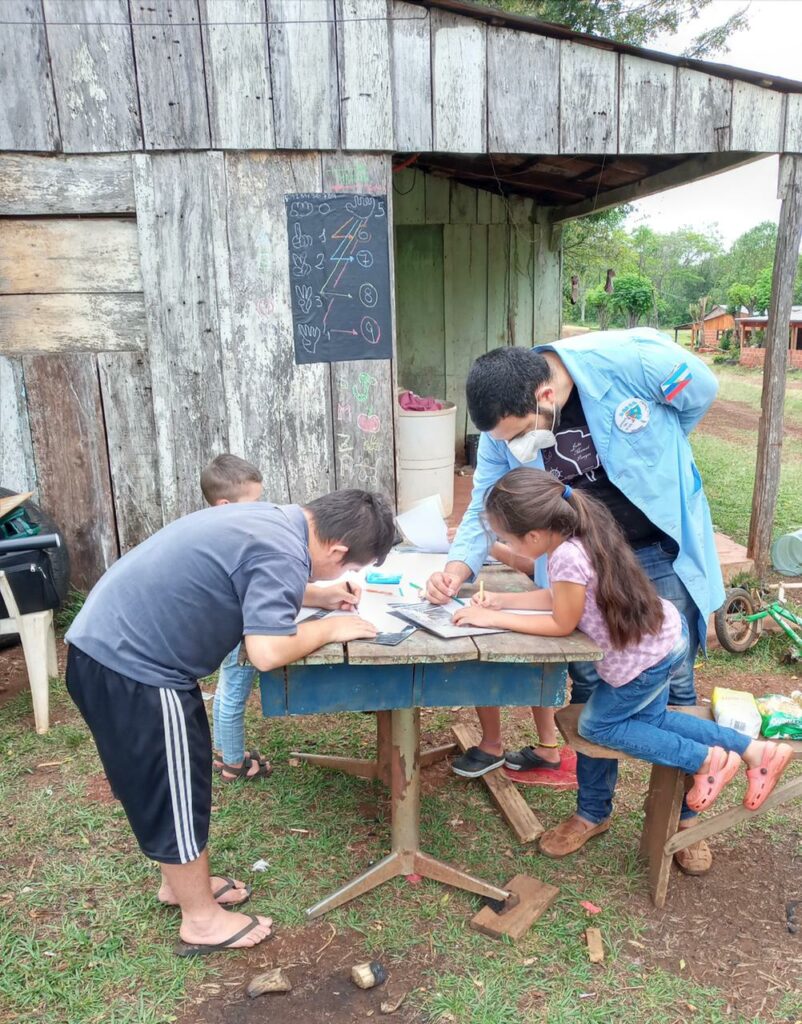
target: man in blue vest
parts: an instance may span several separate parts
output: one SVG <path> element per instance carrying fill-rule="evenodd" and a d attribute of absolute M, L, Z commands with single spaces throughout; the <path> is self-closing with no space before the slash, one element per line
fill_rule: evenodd
<path fill-rule="evenodd" d="M 707 617 L 723 603 L 724 593 L 710 513 L 687 436 L 705 414 L 718 392 L 716 379 L 703 362 L 650 327 L 624 331 L 598 332 L 529 349 L 501 347 L 480 357 L 471 368 L 466 385 L 469 413 L 481 433 L 472 499 L 452 545 L 446 567 L 428 580 L 427 597 L 442 604 L 479 571 L 491 542 L 481 518 L 486 491 L 510 469 L 525 465 L 543 468 L 608 505 L 660 595 L 674 602 L 687 621 L 691 640 L 687 662 L 672 684 L 669 702 L 679 705 L 695 704 L 694 661 L 700 644 L 704 647 Z M 577 814 L 540 837 L 541 852 L 554 857 L 566 856 L 609 827 L 618 762 L 578 755 L 577 769 L 579 786 Z M 591 663 L 571 663 L 572 702 L 585 703 L 598 677 Z M 710 848 L 702 841 L 675 856 L 680 867 L 690 874 L 704 874 L 711 866 Z M 478 756 L 502 754 L 486 738 L 501 736 L 494 719 L 498 709 L 478 709 L 484 733 Z M 535 583 L 546 585 L 545 564 L 535 564 Z M 694 814 L 683 806 L 680 828 L 694 824 Z M 518 768 L 522 753 L 507 755 Z"/>

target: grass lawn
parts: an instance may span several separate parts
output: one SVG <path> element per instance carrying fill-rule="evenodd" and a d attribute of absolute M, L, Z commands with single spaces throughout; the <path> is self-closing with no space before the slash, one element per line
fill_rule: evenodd
<path fill-rule="evenodd" d="M 716 527 L 742 544 L 748 539 L 757 449 L 757 422 L 760 412 L 762 380 L 762 371 L 744 368 L 712 365 L 720 381 L 719 403 L 732 403 L 733 423 L 719 424 L 716 405 L 690 438 L 695 457 L 702 476 Z M 786 392 L 785 411 L 785 427 L 780 488 L 774 527 L 774 537 L 802 526 L 802 427 L 802 389 L 790 388 Z"/>

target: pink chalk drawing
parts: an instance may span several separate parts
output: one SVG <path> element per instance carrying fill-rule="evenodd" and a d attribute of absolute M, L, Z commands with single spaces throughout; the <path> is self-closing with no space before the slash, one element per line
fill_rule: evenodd
<path fill-rule="evenodd" d="M 377 414 L 369 415 L 364 413 L 360 413 L 357 418 L 357 424 L 360 430 L 366 433 L 374 434 L 380 430 L 381 424 L 380 418 Z"/>
<path fill-rule="evenodd" d="M 264 298 L 260 298 L 255 300 L 254 304 L 257 314 L 264 319 L 269 319 L 274 313 L 274 304 L 272 300 Z"/>

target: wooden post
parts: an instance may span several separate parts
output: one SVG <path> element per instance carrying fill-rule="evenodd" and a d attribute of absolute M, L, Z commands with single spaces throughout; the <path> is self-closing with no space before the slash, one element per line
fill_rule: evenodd
<path fill-rule="evenodd" d="M 758 576 L 767 571 L 780 476 L 783 423 L 783 410 L 788 352 L 788 327 L 790 320 L 793 288 L 802 233 L 802 156 L 781 155 L 780 159 L 778 196 L 782 199 L 773 271 L 772 292 L 768 316 L 762 397 L 762 411 L 759 426 L 757 460 L 748 546 L 748 554 L 754 561 Z"/>

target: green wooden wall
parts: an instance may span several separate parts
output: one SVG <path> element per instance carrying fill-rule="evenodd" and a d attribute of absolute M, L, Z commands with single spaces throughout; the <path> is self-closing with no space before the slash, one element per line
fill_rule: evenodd
<path fill-rule="evenodd" d="M 456 440 L 458 454 L 462 454 L 465 433 L 475 430 L 467 415 L 464 387 L 469 366 L 480 354 L 502 345 L 529 345 L 558 338 L 560 329 L 561 289 L 561 262 L 558 236 L 546 221 L 545 213 L 529 200 L 498 196 L 408 168 L 394 175 L 395 258 L 398 386 L 457 403 Z"/>

